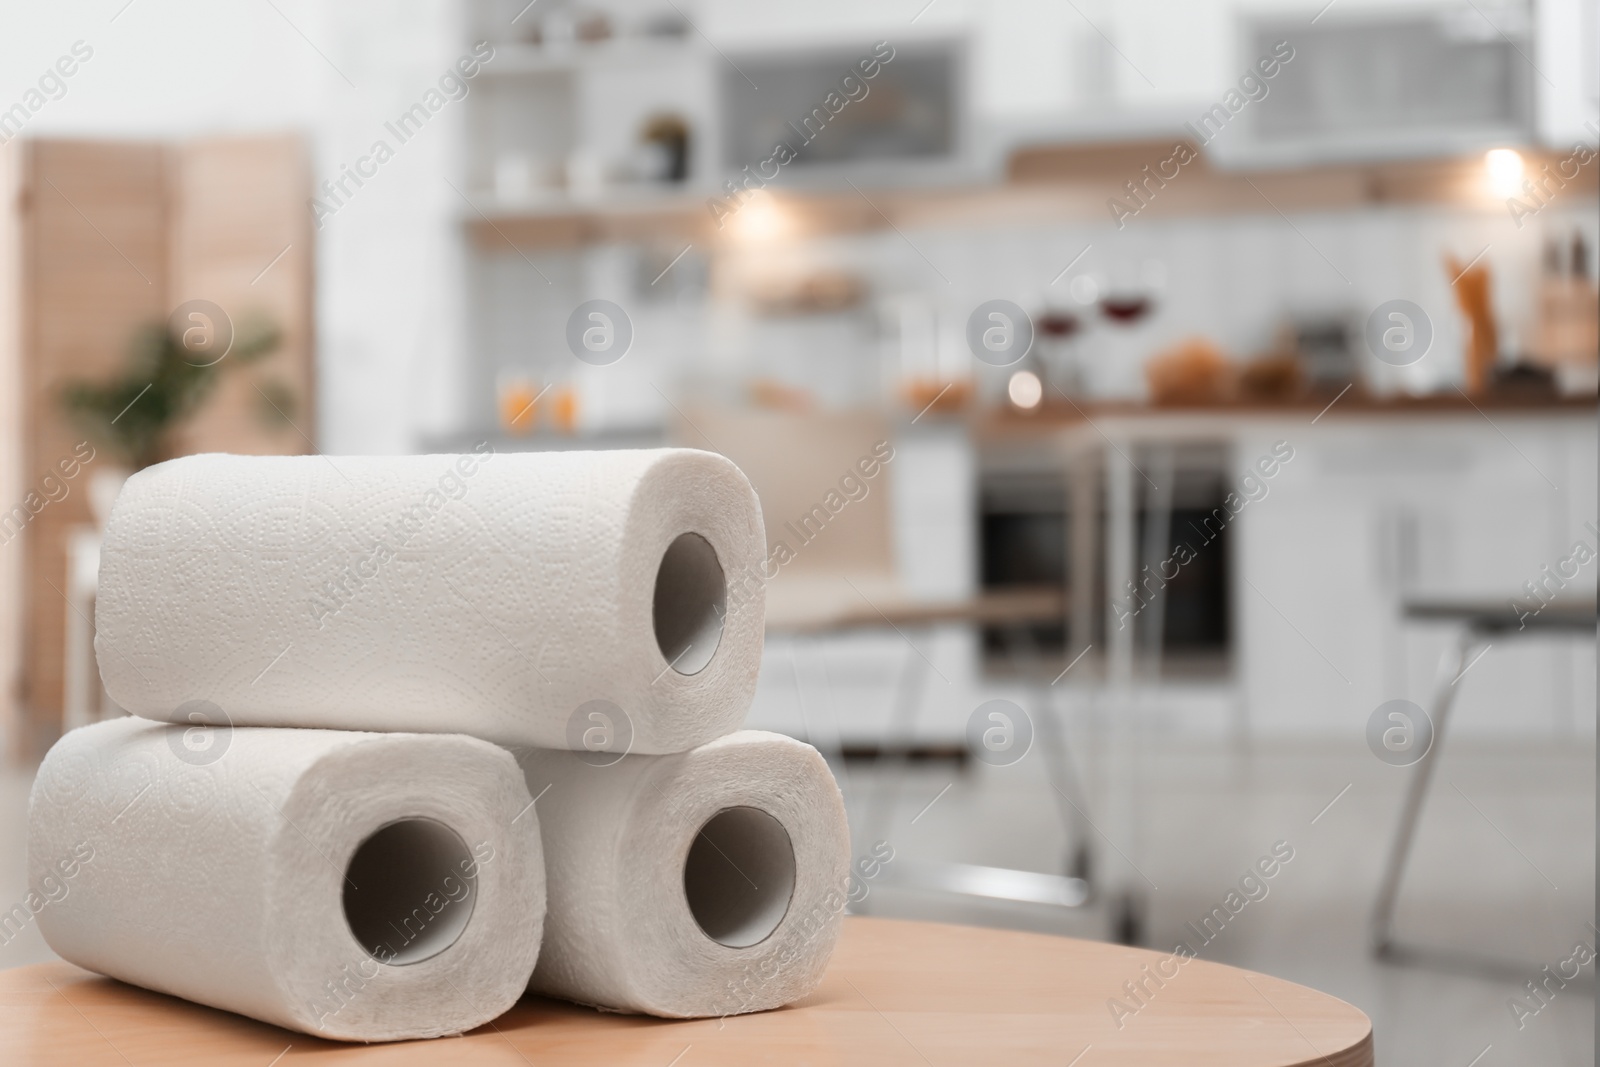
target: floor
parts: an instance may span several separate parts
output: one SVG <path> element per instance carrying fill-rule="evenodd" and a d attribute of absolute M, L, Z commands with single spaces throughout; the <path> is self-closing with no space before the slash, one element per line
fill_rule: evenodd
<path fill-rule="evenodd" d="M 1507 1002 L 1545 965 L 1558 966 L 1579 943 L 1594 947 L 1595 750 L 1591 745 L 1454 744 L 1439 766 L 1396 915 L 1402 943 L 1436 948 L 1409 965 L 1379 964 L 1368 954 L 1368 915 L 1408 772 L 1382 764 L 1361 744 L 1259 744 L 1245 751 L 1220 742 L 1169 741 L 1153 743 L 1142 764 L 1138 840 L 1107 841 L 1092 829 L 1101 857 L 1124 850 L 1139 873 L 1128 878 L 1148 899 L 1147 945 L 1168 949 L 1185 940 L 1204 958 L 1246 967 L 1310 985 L 1358 1005 L 1373 1019 L 1378 1063 L 1426 1067 L 1594 1064 L 1594 965 L 1519 1025 Z M 900 857 L 1063 872 L 1069 850 L 1042 764 L 1031 756 L 1012 767 L 848 763 L 839 770 L 859 837 L 875 795 L 902 774 L 887 837 Z M 864 909 L 881 914 L 1023 928 L 1087 937 L 1108 937 L 1111 912 L 1103 900 L 1080 909 L 986 902 L 882 884 L 873 888 Z M 1241 910 L 1207 945 L 1191 931 L 1280 840 L 1294 853 Z"/>
<path fill-rule="evenodd" d="M 1413 966 L 1376 964 L 1367 953 L 1366 918 L 1407 772 L 1381 764 L 1359 743 L 1260 743 L 1252 747 L 1170 738 L 1150 742 L 1141 760 L 1139 831 L 1110 842 L 1092 830 L 1098 864 L 1111 868 L 1125 851 L 1149 904 L 1146 944 L 1166 949 L 1185 939 L 1206 959 L 1240 965 L 1311 985 L 1360 1006 L 1374 1020 L 1378 1063 L 1416 1067 L 1593 1064 L 1594 992 L 1592 965 L 1519 1028 L 1508 1004 L 1523 982 L 1570 956 L 1576 943 L 1593 946 L 1595 753 L 1592 743 L 1561 745 L 1455 744 L 1441 765 L 1398 914 L 1404 938 L 1501 964 L 1482 974 L 1449 957 Z M 884 835 L 899 859 L 944 860 L 1060 873 L 1069 849 L 1041 760 L 1031 754 L 1013 766 L 836 762 L 861 852 L 871 803 L 892 788 L 895 795 Z M 1088 937 L 1106 937 L 1110 922 L 1104 895 L 1082 908 L 992 903 L 892 885 L 877 879 L 859 911 L 1022 928 Z M 25 890 L 25 816 L 29 774 L 0 771 L 0 903 L 20 900 Z M 1184 924 L 1200 922 L 1279 841 L 1294 852 L 1269 881 L 1247 884 L 1254 898 L 1204 946 Z M 0 968 L 53 958 L 32 926 L 0 948 Z"/>

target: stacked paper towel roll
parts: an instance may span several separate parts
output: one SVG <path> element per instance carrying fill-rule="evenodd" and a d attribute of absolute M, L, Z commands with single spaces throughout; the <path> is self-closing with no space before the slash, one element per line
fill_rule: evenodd
<path fill-rule="evenodd" d="M 743 730 L 678 755 L 631 758 L 611 765 L 570 752 L 528 751 L 521 754 L 531 793 L 538 794 L 546 851 L 549 910 L 545 943 L 531 986 L 535 991 L 613 1009 L 677 1017 L 740 1013 L 782 1006 L 814 990 L 836 941 L 849 865 L 848 832 L 842 800 L 825 762 L 811 746 L 779 735 Z"/>
<path fill-rule="evenodd" d="M 61 898 L 39 912 L 39 928 L 55 952 L 79 965 L 140 985 L 321 1036 L 367 1041 L 458 1033 L 497 1017 L 516 1001 L 540 950 L 545 871 L 535 819 L 512 820 L 528 797 L 515 763 L 505 751 L 469 737 L 264 728 L 232 731 L 217 759 L 195 758 L 180 727 L 124 717 L 73 731 L 54 746 L 40 769 L 30 807 L 30 878 L 43 883 L 64 855 L 81 859 Z"/>
<path fill-rule="evenodd" d="M 603 700 L 620 707 L 632 720 L 634 753 L 676 753 L 739 728 L 753 696 L 763 635 L 761 610 L 725 611 L 728 577 L 755 573 L 766 548 L 759 507 L 748 482 L 731 462 L 711 452 L 666 450 L 350 458 L 196 456 L 157 465 L 131 477 L 112 510 L 102 553 L 95 647 L 108 694 L 134 714 L 175 722 L 190 699 L 221 703 L 234 724 L 467 733 L 502 743 L 567 748 L 571 714 L 588 701 Z"/>
<path fill-rule="evenodd" d="M 66 887 L 40 913 L 41 931 L 63 957 L 116 978 L 326 1037 L 370 1041 L 458 1033 L 498 1016 L 524 988 L 609 1009 L 681 1017 L 763 1010 L 803 997 L 817 985 L 838 935 L 850 852 L 842 799 L 821 756 L 800 741 L 739 729 L 754 693 L 764 631 L 760 571 L 765 541 L 758 504 L 745 477 L 722 456 L 688 450 L 500 455 L 485 445 L 472 455 L 368 458 L 192 456 L 132 476 L 113 507 L 102 550 L 95 650 L 108 693 L 135 716 L 72 732 L 46 757 L 31 797 L 30 872 L 36 883 Z"/>

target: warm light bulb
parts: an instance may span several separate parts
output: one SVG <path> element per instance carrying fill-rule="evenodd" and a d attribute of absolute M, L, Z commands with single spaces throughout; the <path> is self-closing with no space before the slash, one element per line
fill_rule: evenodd
<path fill-rule="evenodd" d="M 1031 409 L 1039 405 L 1043 392 L 1041 380 L 1033 371 L 1021 370 L 1016 372 L 1010 377 L 1007 388 L 1009 398 L 1013 404 L 1022 409 Z"/>
<path fill-rule="evenodd" d="M 1516 150 L 1500 148 L 1488 151 L 1485 157 L 1485 167 L 1488 186 L 1492 195 L 1498 198 L 1507 198 L 1519 195 L 1523 178 L 1524 164 L 1522 157 Z"/>
<path fill-rule="evenodd" d="M 789 217 L 774 197 L 764 191 L 754 191 L 738 210 L 733 220 L 737 235 L 747 242 L 758 243 L 772 240 L 785 236 L 789 229 Z"/>

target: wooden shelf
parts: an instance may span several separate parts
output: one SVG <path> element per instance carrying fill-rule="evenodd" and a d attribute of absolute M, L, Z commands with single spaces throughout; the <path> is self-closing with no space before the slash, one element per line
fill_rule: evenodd
<path fill-rule="evenodd" d="M 1013 152 L 1002 184 L 918 189 L 877 188 L 807 191 L 768 187 L 785 212 L 794 238 L 890 229 L 1028 226 L 1081 220 L 1110 221 L 1107 199 L 1125 193 L 1123 184 L 1170 155 L 1179 138 L 1110 144 L 1026 147 Z M 1187 165 L 1139 211 L 1139 218 L 1346 210 L 1380 205 L 1421 204 L 1504 213 L 1504 204 L 1483 192 L 1482 158 L 1316 166 L 1299 170 L 1223 171 L 1212 167 L 1203 155 Z M 482 202 L 465 219 L 474 242 L 484 251 L 575 246 L 597 242 L 672 238 L 713 245 L 734 238 L 737 213 L 721 228 L 706 203 L 716 191 L 702 189 L 699 194 L 622 195 L 591 203 L 576 201 L 524 208 Z M 1568 183 L 1561 196 L 1574 202 L 1600 193 L 1600 172 L 1590 166 Z M 1528 174 L 1564 158 L 1563 153 L 1525 149 Z"/>
<path fill-rule="evenodd" d="M 534 45 L 517 42 L 499 42 L 494 44 L 494 58 L 482 67 L 482 75 L 494 79 L 535 75 L 574 73 L 597 66 L 688 59 L 700 55 L 703 49 L 688 38 L 657 38 L 623 37 L 592 43 L 576 42 L 558 46 Z"/>
<path fill-rule="evenodd" d="M 671 193 L 642 193 L 635 195 L 620 195 L 601 203 L 562 197 L 525 206 L 503 203 L 487 193 L 472 196 L 473 207 L 465 210 L 462 218 L 475 245 L 486 252 L 511 253 L 518 249 L 579 246 L 601 242 L 674 238 L 701 243 L 709 241 L 717 228 L 704 200 Z"/>

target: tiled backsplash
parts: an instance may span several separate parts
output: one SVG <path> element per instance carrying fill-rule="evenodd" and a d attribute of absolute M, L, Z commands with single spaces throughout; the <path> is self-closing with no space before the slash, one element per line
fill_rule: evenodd
<path fill-rule="evenodd" d="M 996 398 L 1005 376 L 971 359 L 964 331 L 971 309 L 993 297 L 1013 300 L 1036 317 L 1045 308 L 1071 308 L 1092 325 L 1075 341 L 1091 396 L 1135 398 L 1144 395 L 1143 363 L 1150 354 L 1190 336 L 1207 337 L 1236 361 L 1265 352 L 1286 320 L 1337 317 L 1350 323 L 1356 346 L 1362 321 L 1379 303 L 1399 297 L 1417 302 L 1433 321 L 1434 341 L 1428 357 L 1408 367 L 1389 367 L 1364 354 L 1359 366 L 1375 391 L 1430 392 L 1460 381 L 1465 328 L 1450 289 L 1446 255 L 1489 264 L 1504 359 L 1520 350 L 1531 318 L 1543 244 L 1581 230 L 1591 258 L 1600 243 L 1595 214 L 1580 203 L 1558 203 L 1518 231 L 1504 212 L 1393 206 L 1296 214 L 1132 219 L 1125 224 L 1073 222 L 967 228 L 890 229 L 704 255 L 695 248 L 671 269 L 680 276 L 651 286 L 647 268 L 672 252 L 621 244 L 532 256 L 485 254 L 472 287 L 477 302 L 479 419 L 491 419 L 494 375 L 512 367 L 543 380 L 565 379 L 584 369 L 568 354 L 562 335 L 570 308 L 599 295 L 625 307 L 636 329 L 626 374 L 580 373 L 587 430 L 621 429 L 660 422 L 673 389 L 715 381 L 736 395 L 739 381 L 773 380 L 808 393 L 828 407 L 891 401 L 900 374 L 911 369 L 939 379 L 980 373 L 979 389 Z M 859 277 L 866 295 L 846 310 L 805 314 L 763 314 L 743 295 L 752 276 L 801 276 L 823 271 Z M 1073 300 L 1080 275 L 1105 280 L 1138 270 L 1154 300 L 1151 315 L 1132 328 L 1111 324 Z"/>

